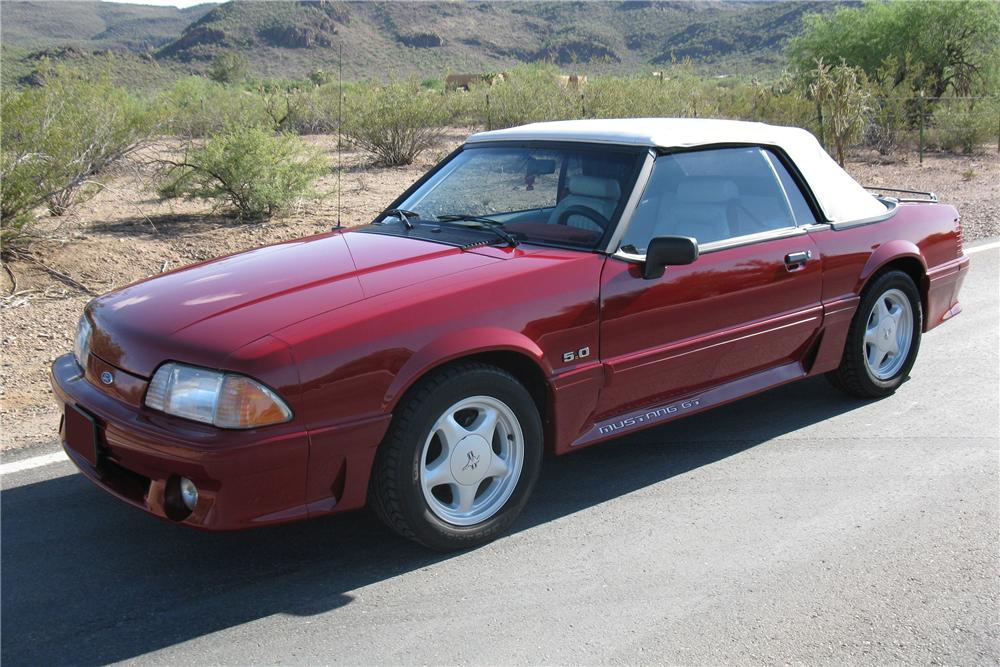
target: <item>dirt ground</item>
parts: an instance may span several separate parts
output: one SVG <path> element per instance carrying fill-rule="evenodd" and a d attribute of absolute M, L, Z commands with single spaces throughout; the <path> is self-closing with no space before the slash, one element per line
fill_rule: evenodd
<path fill-rule="evenodd" d="M 78 316 L 91 297 L 165 270 L 230 253 L 324 231 L 337 223 L 336 175 L 321 178 L 316 189 L 327 194 L 320 199 L 305 201 L 287 217 L 261 224 L 239 224 L 213 212 L 211 206 L 203 202 L 157 201 L 151 171 L 142 165 L 156 152 L 171 150 L 168 142 L 146 150 L 104 180 L 104 189 L 60 218 L 47 218 L 38 226 L 43 238 L 33 246 L 36 262 L 21 260 L 8 264 L 17 282 L 13 285 L 8 274 L 0 274 L 0 335 L 2 339 L 0 386 L 0 452 L 49 443 L 55 439 L 59 417 L 48 385 L 48 366 L 56 357 L 70 350 Z M 932 190 L 961 211 L 966 242 L 1000 234 L 1000 158 L 994 150 L 973 156 L 927 155 L 921 167 L 915 154 L 889 158 L 859 153 L 848 165 L 848 171 L 863 184 Z M 448 131 L 438 149 L 425 154 L 413 165 L 397 168 L 373 167 L 363 153 L 344 151 L 340 198 L 342 223 L 347 227 L 368 222 L 412 182 L 461 142 L 470 130 L 456 129 Z M 306 140 L 328 153 L 336 166 L 336 136 L 313 136 Z M 70 282 L 85 286 L 89 293 Z"/>

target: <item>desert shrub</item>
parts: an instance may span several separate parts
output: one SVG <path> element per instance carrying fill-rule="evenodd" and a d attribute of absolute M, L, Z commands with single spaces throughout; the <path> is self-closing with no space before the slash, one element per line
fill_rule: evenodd
<path fill-rule="evenodd" d="M 960 151 L 967 154 L 974 152 L 983 144 L 997 136 L 998 108 L 996 100 L 976 100 L 946 99 L 938 102 L 932 121 L 936 129 L 937 141 L 942 149 L 950 151 Z"/>
<path fill-rule="evenodd" d="M 216 56 L 213 60 L 208 71 L 209 78 L 218 83 L 225 84 L 243 83 L 246 79 L 249 69 L 249 62 L 244 54 L 233 51 L 226 51 Z"/>
<path fill-rule="evenodd" d="M 908 111 L 912 105 L 908 104 L 908 100 L 901 97 L 880 97 L 872 97 L 868 117 L 865 122 L 862 138 L 862 142 L 867 146 L 876 150 L 882 155 L 887 155 L 898 145 L 901 136 L 906 130 L 909 124 Z"/>
<path fill-rule="evenodd" d="M 818 134 L 817 114 L 815 102 L 807 97 L 803 90 L 787 72 L 774 81 L 766 84 L 756 81 L 752 82 L 753 100 L 749 118 L 751 120 L 784 126 L 802 127 Z"/>
<path fill-rule="evenodd" d="M 420 84 L 423 89 L 434 90 L 439 92 L 443 92 L 445 87 L 443 79 L 435 77 L 429 77 L 421 80 Z"/>
<path fill-rule="evenodd" d="M 159 96 L 158 101 L 161 116 L 165 119 L 165 128 L 168 133 L 185 138 L 203 137 L 222 132 L 228 127 L 243 126 L 269 127 L 272 122 L 265 109 L 261 96 L 256 92 L 233 86 L 226 86 L 201 77 L 193 76 L 181 79 Z"/>
<path fill-rule="evenodd" d="M 584 114 L 581 91 L 569 86 L 563 86 L 558 83 L 559 70 L 550 66 L 535 65 L 515 68 L 501 81 L 474 87 L 472 92 L 480 97 L 485 115 L 486 125 L 492 129 L 504 128 L 530 122 L 579 118 Z"/>
<path fill-rule="evenodd" d="M 486 92 L 480 89 L 475 89 L 471 91 L 459 90 L 455 91 L 444 90 L 443 99 L 447 116 L 447 124 L 454 126 L 487 126 Z"/>
<path fill-rule="evenodd" d="M 591 117 L 608 118 L 674 116 L 684 116 L 683 102 L 675 97 L 673 83 L 669 80 L 650 77 L 600 77 L 589 83 L 584 92 L 584 104 L 587 115 Z"/>
<path fill-rule="evenodd" d="M 831 67 L 820 60 L 813 71 L 813 81 L 810 87 L 811 94 L 823 110 L 825 123 L 834 144 L 838 163 L 843 167 L 847 146 L 859 139 L 869 110 L 870 96 L 867 78 L 863 70 L 848 65 L 844 63 Z"/>
<path fill-rule="evenodd" d="M 53 214 L 60 215 L 87 193 L 101 171 L 133 151 L 151 132 L 155 117 L 146 105 L 125 90 L 112 84 L 107 75 L 86 79 L 58 67 L 47 74 L 43 86 L 19 92 L 5 92 L 0 103 L 0 143 L 2 147 L 0 165 L 0 218 L 2 222 L 2 241 L 6 251 L 26 240 L 35 209 L 46 204 Z"/>
<path fill-rule="evenodd" d="M 337 84 L 328 84 L 309 91 L 297 91 L 289 98 L 288 113 L 284 128 L 298 134 L 308 134 L 331 133 L 337 131 L 338 117 L 337 98 L 339 90 Z"/>
<path fill-rule="evenodd" d="M 211 136 L 202 143 L 189 145 L 180 159 L 165 161 L 164 181 L 159 190 L 160 196 L 165 199 L 178 197 L 213 200 L 232 207 L 240 219 L 256 219 L 267 218 L 286 210 L 298 199 L 313 194 L 312 183 L 328 169 L 327 161 L 291 134 L 275 134 L 260 127 L 237 127 L 225 133 Z"/>
<path fill-rule="evenodd" d="M 326 71 L 320 68 L 312 70 L 308 75 L 308 78 L 311 83 L 317 87 L 329 84 L 333 79 L 332 75 Z"/>
<path fill-rule="evenodd" d="M 343 132 L 352 143 L 375 156 L 380 163 L 389 166 L 410 164 L 417 156 L 437 143 L 441 136 L 441 128 L 449 117 L 443 96 L 435 91 L 423 90 L 415 79 L 403 81 L 394 81 L 384 86 L 372 85 L 345 90 Z"/>

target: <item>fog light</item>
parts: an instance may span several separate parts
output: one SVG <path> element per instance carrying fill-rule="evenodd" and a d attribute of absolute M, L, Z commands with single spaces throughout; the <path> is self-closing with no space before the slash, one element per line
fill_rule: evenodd
<path fill-rule="evenodd" d="M 198 491 L 196 486 L 189 478 L 181 478 L 179 483 L 181 498 L 184 504 L 188 509 L 193 511 L 198 501 Z"/>

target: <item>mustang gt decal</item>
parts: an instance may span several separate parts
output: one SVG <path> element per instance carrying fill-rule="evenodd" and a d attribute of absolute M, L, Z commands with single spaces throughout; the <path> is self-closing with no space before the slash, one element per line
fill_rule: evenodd
<path fill-rule="evenodd" d="M 700 405 L 700 399 L 692 399 L 669 405 L 604 424 L 598 427 L 599 434 L 603 435 L 636 426 L 656 421 L 680 411 L 689 409 Z"/>

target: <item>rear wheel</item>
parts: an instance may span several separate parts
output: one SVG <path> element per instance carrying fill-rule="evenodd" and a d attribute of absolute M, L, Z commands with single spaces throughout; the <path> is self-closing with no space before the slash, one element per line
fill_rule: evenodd
<path fill-rule="evenodd" d="M 908 376 L 918 352 L 922 327 L 921 300 L 912 279 L 903 271 L 891 270 L 876 277 L 863 292 L 859 307 L 851 324 L 841 364 L 837 369 L 827 374 L 832 384 L 849 394 L 865 398 L 876 398 L 892 394 Z"/>
<path fill-rule="evenodd" d="M 376 460 L 370 494 L 373 507 L 386 524 L 402 535 L 439 551 L 473 547 L 493 539 L 511 525 L 526 503 L 539 474 L 542 451 L 541 419 L 530 393 L 512 376 L 501 369 L 483 364 L 471 363 L 450 367 L 426 379 L 402 402 Z"/>

